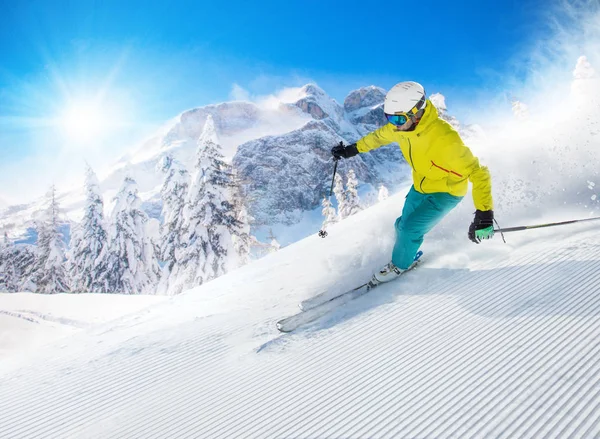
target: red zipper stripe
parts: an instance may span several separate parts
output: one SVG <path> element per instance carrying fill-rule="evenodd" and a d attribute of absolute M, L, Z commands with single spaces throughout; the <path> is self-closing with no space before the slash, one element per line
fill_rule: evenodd
<path fill-rule="evenodd" d="M 457 176 L 462 178 L 463 176 L 453 171 L 449 170 L 446 169 L 439 166 L 432 161 L 431 160 L 432 165 L 446 172 L 451 173 Z"/>

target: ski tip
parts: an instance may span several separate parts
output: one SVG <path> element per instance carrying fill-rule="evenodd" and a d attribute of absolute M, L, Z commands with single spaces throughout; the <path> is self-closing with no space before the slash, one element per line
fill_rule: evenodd
<path fill-rule="evenodd" d="M 286 330 L 285 326 L 280 322 L 277 322 L 276 325 L 277 328 L 280 332 L 285 333 L 291 332 L 290 330 Z"/>

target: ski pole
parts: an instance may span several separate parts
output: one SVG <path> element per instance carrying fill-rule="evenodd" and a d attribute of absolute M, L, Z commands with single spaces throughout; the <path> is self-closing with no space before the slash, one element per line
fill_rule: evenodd
<path fill-rule="evenodd" d="M 544 224 L 526 226 L 522 226 L 500 229 L 495 229 L 494 232 L 510 232 L 527 230 L 541 228 L 557 226 L 578 223 L 583 222 L 600 220 L 600 217 L 593 217 L 595 218 L 582 219 L 574 220 L 559 222 Z"/>
<path fill-rule="evenodd" d="M 331 199 L 332 194 L 333 196 L 333 191 L 335 179 L 336 174 L 339 160 L 338 158 L 334 158 L 334 163 L 335 161 L 332 180 L 332 184 L 331 185 L 329 198 Z M 321 238 L 325 238 L 328 234 L 324 229 L 321 229 L 318 233 L 318 234 Z"/>
<path fill-rule="evenodd" d="M 329 198 L 333 195 L 333 191 L 335 179 L 336 174 L 338 165 L 339 159 L 335 158 L 334 160 L 335 162 L 333 175 Z"/>

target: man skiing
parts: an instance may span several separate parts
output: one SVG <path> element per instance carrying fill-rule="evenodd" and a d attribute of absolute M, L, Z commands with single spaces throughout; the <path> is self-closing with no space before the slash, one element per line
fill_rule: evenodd
<path fill-rule="evenodd" d="M 389 123 L 365 136 L 354 144 L 335 146 L 331 151 L 335 159 L 348 158 L 394 142 L 398 143 L 407 162 L 412 168 L 413 185 L 407 195 L 401 216 L 395 222 L 396 238 L 391 261 L 373 276 L 372 282 L 379 283 L 391 281 L 410 268 L 426 234 L 459 203 L 467 192 L 469 179 L 473 185 L 472 193 L 476 210 L 474 219 L 469 228 L 468 235 L 475 244 L 493 237 L 493 204 L 491 192 L 491 178 L 487 167 L 479 165 L 479 161 L 463 143 L 458 133 L 445 121 L 439 118 L 437 110 L 426 96 L 424 88 L 416 82 L 400 82 L 385 95 L 384 112 Z"/>

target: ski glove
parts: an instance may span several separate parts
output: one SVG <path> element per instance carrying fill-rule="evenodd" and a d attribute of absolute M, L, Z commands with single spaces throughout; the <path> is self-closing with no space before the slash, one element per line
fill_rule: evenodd
<path fill-rule="evenodd" d="M 482 239 L 491 239 L 494 235 L 494 229 L 493 225 L 494 215 L 492 210 L 484 211 L 476 210 L 474 219 L 469 228 L 468 236 L 470 240 L 476 243 L 480 243 Z"/>
<path fill-rule="evenodd" d="M 339 145 L 334 146 L 331 151 L 333 158 L 337 160 L 343 158 L 349 158 L 354 156 L 358 154 L 359 152 L 355 143 L 347 146 L 344 146 L 343 142 L 340 142 Z"/>

